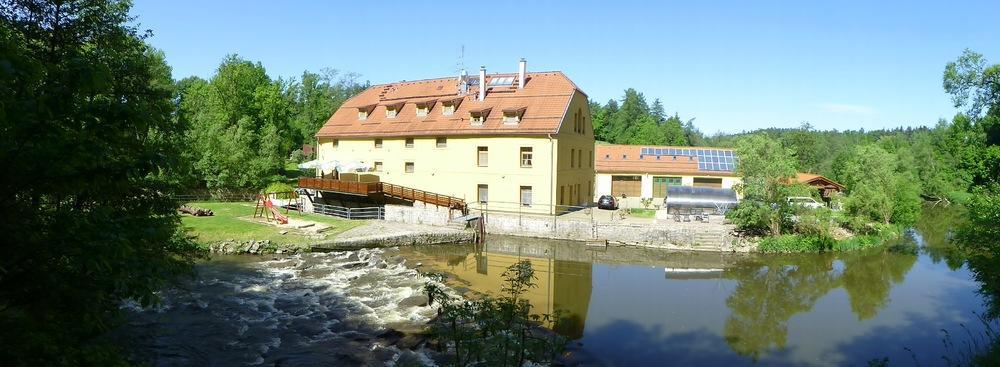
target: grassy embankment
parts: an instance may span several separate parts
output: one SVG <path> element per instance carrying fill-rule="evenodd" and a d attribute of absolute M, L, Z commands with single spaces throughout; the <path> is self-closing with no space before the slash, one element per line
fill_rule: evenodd
<path fill-rule="evenodd" d="M 768 253 L 788 253 L 811 252 L 838 251 L 853 251 L 872 247 L 880 245 L 886 240 L 881 237 L 873 235 L 861 235 L 841 240 L 825 237 L 813 236 L 809 236 L 798 234 L 780 235 L 779 236 L 762 238 L 757 247 L 757 252 Z"/>
<path fill-rule="evenodd" d="M 199 202 L 187 204 L 194 207 L 209 209 L 214 212 L 214 216 L 204 217 L 196 217 L 188 215 L 182 215 L 182 223 L 191 235 L 196 236 L 196 241 L 204 246 L 215 243 L 232 239 L 238 241 L 261 240 L 269 240 L 274 244 L 302 245 L 324 239 L 333 238 L 338 234 L 350 229 L 364 224 L 364 221 L 355 221 L 315 214 L 301 214 L 291 211 L 288 216 L 293 219 L 305 220 L 330 225 L 330 229 L 320 234 L 309 234 L 295 229 L 279 227 L 250 221 L 254 211 L 255 203 L 245 202 Z M 279 232 L 288 231 L 283 235 Z"/>

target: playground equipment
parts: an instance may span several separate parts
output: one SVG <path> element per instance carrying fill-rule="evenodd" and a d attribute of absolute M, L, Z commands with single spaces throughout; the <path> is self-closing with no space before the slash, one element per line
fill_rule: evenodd
<path fill-rule="evenodd" d="M 281 211 L 281 206 L 276 206 L 272 200 L 272 197 L 278 197 L 278 193 L 257 194 L 257 201 L 253 218 L 265 218 L 268 222 L 275 221 L 281 224 L 288 224 L 288 217 L 289 207 L 294 206 L 297 211 L 301 212 L 302 205 L 296 194 L 293 199 L 284 199 L 284 215 Z M 288 197 L 295 194 L 288 195 L 288 193 L 279 193 Z"/>

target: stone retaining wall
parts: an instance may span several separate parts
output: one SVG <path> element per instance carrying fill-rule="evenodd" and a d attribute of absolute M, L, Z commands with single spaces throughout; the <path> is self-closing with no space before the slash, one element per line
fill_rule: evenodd
<path fill-rule="evenodd" d="M 462 216 L 458 211 L 451 211 L 447 208 L 419 202 L 415 202 L 412 206 L 394 205 L 388 204 L 384 206 L 385 210 L 385 220 L 403 223 L 414 224 L 447 225 L 453 216 Z"/>

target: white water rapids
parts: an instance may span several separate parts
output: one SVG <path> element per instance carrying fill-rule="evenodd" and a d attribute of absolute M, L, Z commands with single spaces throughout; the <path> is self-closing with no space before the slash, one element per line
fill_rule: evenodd
<path fill-rule="evenodd" d="M 387 258 L 380 249 L 341 252 L 301 254 L 282 258 L 234 257 L 198 264 L 196 277 L 162 292 L 162 304 L 151 309 L 142 309 L 133 304 L 124 305 L 130 310 L 128 323 L 115 335 L 123 340 L 137 362 L 147 362 L 155 366 L 199 365 L 232 366 L 373 365 L 392 364 L 400 358 L 428 361 L 424 355 L 390 345 L 400 334 L 388 332 L 390 328 L 401 330 L 418 330 L 434 315 L 434 310 L 427 306 L 422 287 L 430 279 L 407 267 L 401 258 Z"/>

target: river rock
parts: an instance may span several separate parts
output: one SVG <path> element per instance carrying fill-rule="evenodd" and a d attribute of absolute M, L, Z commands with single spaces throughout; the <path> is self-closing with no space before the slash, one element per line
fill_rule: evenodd
<path fill-rule="evenodd" d="M 423 294 L 418 294 L 403 299 L 398 302 L 399 307 L 424 307 L 428 305 L 429 298 Z"/>

